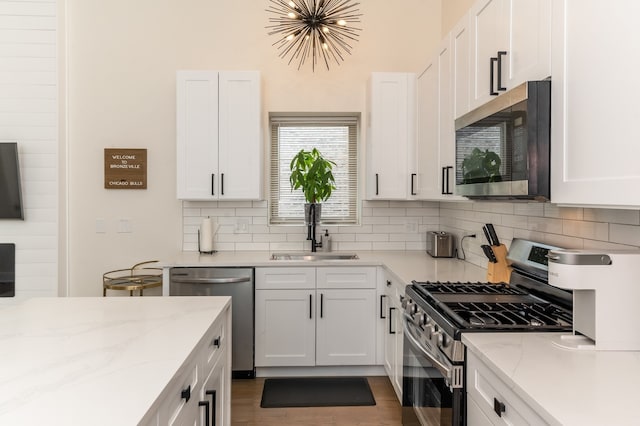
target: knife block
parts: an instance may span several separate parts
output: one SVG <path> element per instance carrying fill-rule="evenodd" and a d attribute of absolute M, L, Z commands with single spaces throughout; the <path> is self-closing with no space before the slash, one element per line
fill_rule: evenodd
<path fill-rule="evenodd" d="M 487 281 L 490 283 L 509 283 L 511 273 L 512 269 L 507 262 L 507 250 L 505 244 L 501 244 L 498 246 L 491 246 L 496 258 L 497 263 L 489 262 L 487 269 Z"/>

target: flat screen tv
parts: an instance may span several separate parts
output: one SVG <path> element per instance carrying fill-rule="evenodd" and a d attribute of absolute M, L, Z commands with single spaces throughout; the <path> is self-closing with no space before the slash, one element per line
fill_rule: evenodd
<path fill-rule="evenodd" d="M 0 142 L 0 219 L 24 219 L 19 165 L 17 142 Z"/>

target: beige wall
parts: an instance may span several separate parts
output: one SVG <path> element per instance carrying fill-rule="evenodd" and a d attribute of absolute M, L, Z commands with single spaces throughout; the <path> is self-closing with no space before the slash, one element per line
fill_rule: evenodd
<path fill-rule="evenodd" d="M 442 0 L 442 25 L 441 29 L 442 31 L 441 35 L 444 37 L 453 27 L 470 8 L 474 1 L 475 0 Z"/>
<path fill-rule="evenodd" d="M 108 270 L 128 267 L 139 261 L 170 258 L 182 245 L 182 205 L 175 197 L 175 71 L 179 69 L 256 69 L 262 72 L 264 118 L 271 111 L 365 111 L 365 79 L 373 71 L 417 71 L 426 56 L 439 41 L 441 32 L 440 0 L 405 0 L 402 7 L 390 7 L 386 0 L 368 0 L 361 3 L 363 36 L 345 62 L 329 71 L 318 69 L 313 74 L 308 67 L 300 71 L 279 58 L 265 27 L 268 23 L 267 1 L 249 0 L 135 0 L 68 0 L 66 14 L 68 46 L 67 80 L 68 130 L 67 140 L 60 143 L 68 149 L 68 251 L 69 289 L 72 296 L 101 294 L 101 274 Z M 148 190 L 103 190 L 103 150 L 110 147 L 148 149 Z M 129 221 L 132 233 L 118 233 L 121 220 Z M 96 220 L 104 221 L 106 232 L 96 233 Z"/>

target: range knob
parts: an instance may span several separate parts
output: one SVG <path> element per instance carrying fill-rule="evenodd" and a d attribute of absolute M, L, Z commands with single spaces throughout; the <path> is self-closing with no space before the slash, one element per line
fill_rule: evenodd
<path fill-rule="evenodd" d="M 400 296 L 401 307 L 406 310 L 408 304 L 411 304 L 411 299 Z"/>
<path fill-rule="evenodd" d="M 410 314 L 414 315 L 415 314 L 418 312 L 418 305 L 416 303 L 412 303 L 409 309 Z"/>
<path fill-rule="evenodd" d="M 431 339 L 434 340 L 434 338 L 438 347 L 443 347 L 444 339 L 443 333 L 440 331 L 436 331 Z"/>
<path fill-rule="evenodd" d="M 422 313 L 417 316 L 417 323 L 419 326 L 423 326 L 427 324 L 428 318 L 429 318 L 426 313 Z"/>

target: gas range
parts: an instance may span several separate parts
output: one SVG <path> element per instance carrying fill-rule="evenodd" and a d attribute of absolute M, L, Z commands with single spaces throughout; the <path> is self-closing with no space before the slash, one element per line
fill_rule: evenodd
<path fill-rule="evenodd" d="M 432 347 L 437 347 L 452 362 L 463 362 L 464 356 L 461 341 L 462 332 L 535 331 L 559 332 L 572 330 L 572 296 L 570 292 L 553 287 L 548 284 L 548 261 L 546 254 L 555 247 L 520 239 L 513 239 L 509 253 L 509 260 L 513 269 L 510 283 L 495 284 L 476 282 L 425 282 L 413 281 L 406 289 L 406 295 L 402 302 L 406 320 L 418 331 L 414 333 Z"/>
<path fill-rule="evenodd" d="M 551 286 L 548 282 L 548 253 L 556 247 L 514 238 L 509 251 L 508 259 L 513 269 L 509 283 L 496 284 L 476 282 L 413 282 L 407 286 L 402 302 L 403 330 L 403 426 L 433 424 L 456 426 L 464 425 L 466 421 L 465 398 L 465 348 L 461 339 L 463 333 L 489 332 L 572 331 L 572 292 Z"/>

